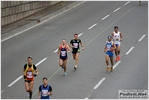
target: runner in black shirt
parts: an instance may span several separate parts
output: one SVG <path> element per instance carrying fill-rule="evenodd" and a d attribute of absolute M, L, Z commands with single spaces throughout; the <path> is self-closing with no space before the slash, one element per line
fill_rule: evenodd
<path fill-rule="evenodd" d="M 81 44 L 82 48 L 83 51 L 84 49 L 84 48 L 83 44 L 79 38 L 78 39 L 78 34 L 74 34 L 74 40 L 73 38 L 70 42 L 70 47 L 72 48 L 72 52 L 74 60 L 75 60 L 75 64 L 74 69 L 76 69 L 78 64 L 79 57 L 80 49 L 79 44 Z"/>

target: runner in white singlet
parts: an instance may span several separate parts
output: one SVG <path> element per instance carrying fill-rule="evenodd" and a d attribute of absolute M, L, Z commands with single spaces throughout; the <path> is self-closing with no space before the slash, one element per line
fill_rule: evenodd
<path fill-rule="evenodd" d="M 120 47 L 122 39 L 122 35 L 121 32 L 118 31 L 119 27 L 118 29 L 118 26 L 115 26 L 114 28 L 114 32 L 112 34 L 113 40 L 116 46 L 115 53 L 116 57 L 116 61 L 120 60 Z"/>

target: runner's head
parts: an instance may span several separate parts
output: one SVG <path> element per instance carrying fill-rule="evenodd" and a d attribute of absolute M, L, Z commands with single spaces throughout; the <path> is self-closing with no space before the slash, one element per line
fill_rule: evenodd
<path fill-rule="evenodd" d="M 43 79 L 43 84 L 46 85 L 47 85 L 47 80 L 48 80 L 45 76 Z"/>
<path fill-rule="evenodd" d="M 30 55 L 28 58 L 28 64 L 31 65 L 32 63 L 32 57 Z"/>
<path fill-rule="evenodd" d="M 78 34 L 76 34 L 78 33 L 74 34 L 74 38 L 77 39 L 78 39 Z"/>
<path fill-rule="evenodd" d="M 66 43 L 66 39 L 63 39 L 62 42 L 63 45 L 67 44 Z"/>
<path fill-rule="evenodd" d="M 112 36 L 108 36 L 108 41 L 111 41 L 112 40 Z"/>
<path fill-rule="evenodd" d="M 117 26 L 115 26 L 114 29 L 115 32 L 118 32 L 119 27 Z"/>

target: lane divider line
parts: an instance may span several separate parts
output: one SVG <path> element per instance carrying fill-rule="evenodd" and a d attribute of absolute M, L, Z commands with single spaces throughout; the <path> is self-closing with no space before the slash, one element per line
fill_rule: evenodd
<path fill-rule="evenodd" d="M 87 98 L 85 98 L 85 100 L 89 99 Z"/>
<path fill-rule="evenodd" d="M 121 61 L 119 61 L 113 66 L 113 70 L 114 69 L 119 65 Z"/>
<path fill-rule="evenodd" d="M 90 27 L 87 29 L 89 30 L 98 24 L 96 23 L 94 24 Z"/>
<path fill-rule="evenodd" d="M 22 78 L 23 78 L 23 75 L 20 76 L 15 80 L 6 87 L 10 87 Z M 47 57 L 43 59 L 34 66 L 37 66 L 47 59 L 49 57 Z"/>
<path fill-rule="evenodd" d="M 57 48 L 54 52 L 54 53 L 58 52 L 58 50 Z"/>
<path fill-rule="evenodd" d="M 117 9 L 112 12 L 114 12 L 118 11 L 120 8 L 121 7 L 117 8 Z"/>
<path fill-rule="evenodd" d="M 94 88 L 95 89 L 97 89 L 106 78 L 102 78 L 99 82 Z"/>
<path fill-rule="evenodd" d="M 43 59 L 34 66 L 37 66 L 46 60 L 48 57 L 47 57 Z"/>
<path fill-rule="evenodd" d="M 84 34 L 82 33 L 81 33 L 77 36 L 79 37 Z"/>
<path fill-rule="evenodd" d="M 140 42 L 146 35 L 143 35 L 138 41 Z"/>
<path fill-rule="evenodd" d="M 103 20 L 110 16 L 111 15 L 108 15 L 106 16 L 100 20 Z"/>
<path fill-rule="evenodd" d="M 133 47 L 131 47 L 126 54 L 127 55 L 135 48 Z"/>
<path fill-rule="evenodd" d="M 23 77 L 23 76 L 24 75 L 20 76 L 10 84 L 6 87 L 10 87 Z"/>
<path fill-rule="evenodd" d="M 124 4 L 125 5 L 126 5 L 131 2 L 129 1 Z"/>

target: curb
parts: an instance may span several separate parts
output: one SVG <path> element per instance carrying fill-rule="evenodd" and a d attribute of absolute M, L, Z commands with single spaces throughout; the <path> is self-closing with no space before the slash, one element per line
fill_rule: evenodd
<path fill-rule="evenodd" d="M 39 19 L 38 18 L 38 21 L 35 21 L 34 21 L 19 28 L 15 29 L 12 31 L 6 33 L 2 35 L 1 36 L 1 42 L 2 42 L 13 37 L 18 35 L 33 28 L 42 24 L 46 22 L 47 21 L 48 21 L 53 18 L 70 10 L 73 8 L 74 8 L 85 2 L 86 1 L 77 1 L 73 3 L 68 5 L 69 6 L 67 6 L 63 8 L 48 15 Z M 39 21 L 40 21 L 40 23 L 38 22 Z"/>

